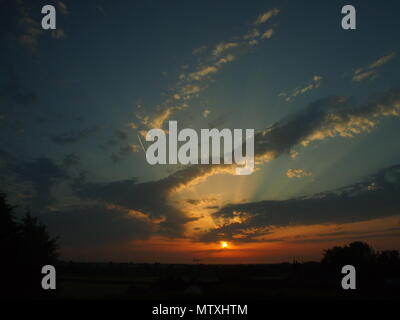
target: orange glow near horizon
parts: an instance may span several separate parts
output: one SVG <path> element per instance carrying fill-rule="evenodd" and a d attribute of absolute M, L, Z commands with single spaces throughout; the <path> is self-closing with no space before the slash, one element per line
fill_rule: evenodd
<path fill-rule="evenodd" d="M 184 264 L 198 262 L 206 264 L 276 263 L 292 261 L 294 256 L 298 261 L 319 261 L 325 249 L 335 246 L 341 246 L 357 240 L 365 241 L 366 236 L 368 238 L 367 243 L 377 250 L 396 249 L 400 244 L 397 230 L 393 230 L 393 226 L 398 224 L 398 217 L 387 218 L 337 225 L 326 225 L 292 226 L 275 228 L 271 234 L 254 238 L 255 242 L 238 240 L 234 242 L 224 240 L 213 242 L 204 242 L 198 241 L 194 238 L 175 239 L 158 236 L 154 236 L 147 239 L 135 240 L 127 244 L 110 244 L 101 248 L 93 247 L 62 247 L 62 255 L 65 259 L 74 260 L 82 260 L 82 256 L 86 257 L 86 261 L 102 261 L 103 257 L 116 262 L 155 263 L 180 263 Z"/>

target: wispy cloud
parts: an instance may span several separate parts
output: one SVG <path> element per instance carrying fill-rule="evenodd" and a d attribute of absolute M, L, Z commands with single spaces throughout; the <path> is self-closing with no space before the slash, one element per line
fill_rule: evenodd
<path fill-rule="evenodd" d="M 390 61 L 396 56 L 396 52 L 392 52 L 382 57 L 371 63 L 367 66 L 358 68 L 354 71 L 352 79 L 354 82 L 358 82 L 369 79 L 373 81 L 376 77 L 378 73 L 378 69 Z"/>
<path fill-rule="evenodd" d="M 40 21 L 33 17 L 36 16 L 35 12 L 40 12 L 41 4 L 40 2 L 35 2 L 24 0 L 20 0 L 16 1 L 9 1 L 8 6 L 4 6 L 5 10 L 10 10 L 10 16 L 14 17 L 15 21 L 18 26 L 16 29 L 13 25 L 11 29 L 20 44 L 29 49 L 32 53 L 36 53 L 38 49 L 40 36 L 41 37 L 47 33 L 54 39 L 61 39 L 65 37 L 65 31 L 57 25 L 57 29 L 46 33 L 41 26 Z M 69 14 L 68 8 L 64 2 L 59 0 L 49 0 L 47 4 L 54 5 L 58 13 L 65 15 Z M 15 11 L 16 15 L 13 14 Z"/>
<path fill-rule="evenodd" d="M 284 97 L 287 102 L 291 102 L 294 98 L 307 92 L 311 90 L 319 88 L 321 84 L 322 78 L 321 76 L 316 75 L 312 77 L 312 78 L 306 86 L 296 88 L 290 93 L 283 92 L 279 94 L 279 96 Z"/>
<path fill-rule="evenodd" d="M 190 70 L 185 70 L 179 75 L 178 80 L 169 96 L 155 113 L 149 116 L 140 116 L 141 124 L 144 128 L 141 129 L 143 135 L 148 128 L 162 128 L 164 122 L 177 112 L 188 108 L 192 99 L 197 97 L 209 86 L 213 79 L 212 77 L 222 70 L 223 67 L 236 60 L 250 49 L 256 46 L 261 41 L 271 38 L 274 32 L 272 28 L 261 31 L 262 25 L 280 12 L 277 8 L 261 14 L 254 23 L 253 27 L 240 35 L 235 35 L 231 37 L 226 41 L 222 41 L 212 46 L 203 46 L 192 51 L 198 58 L 198 63 Z"/>
<path fill-rule="evenodd" d="M 122 242 L 125 243 L 133 240 L 142 239 L 148 239 L 154 231 L 155 225 L 150 221 L 137 216 L 132 212 L 126 209 L 105 204 L 96 204 L 98 205 L 76 206 L 70 206 L 64 209 L 56 209 L 41 215 L 41 219 L 53 233 L 61 236 L 60 240 L 62 245 L 68 247 L 83 247 L 87 246 L 92 247 L 103 245 L 117 244 Z"/>
<path fill-rule="evenodd" d="M 275 31 L 271 28 L 267 30 L 261 35 L 261 39 L 267 39 L 271 38 L 274 32 Z"/>
<path fill-rule="evenodd" d="M 301 178 L 305 177 L 312 176 L 312 173 L 304 169 L 289 169 L 286 174 L 288 178 Z"/>
<path fill-rule="evenodd" d="M 273 9 L 268 11 L 267 11 L 259 15 L 254 24 L 257 25 L 258 25 L 262 24 L 266 22 L 274 16 L 275 16 L 280 13 L 280 10 L 276 8 Z"/>
<path fill-rule="evenodd" d="M 211 112 L 210 110 L 206 109 L 203 111 L 203 117 L 206 118 L 208 117 Z"/>

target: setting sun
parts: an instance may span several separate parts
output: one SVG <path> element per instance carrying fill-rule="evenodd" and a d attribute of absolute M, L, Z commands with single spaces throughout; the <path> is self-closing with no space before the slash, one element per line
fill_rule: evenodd
<path fill-rule="evenodd" d="M 223 249 L 228 248 L 228 242 L 224 241 L 221 241 L 220 245 L 221 243 L 221 248 Z"/>

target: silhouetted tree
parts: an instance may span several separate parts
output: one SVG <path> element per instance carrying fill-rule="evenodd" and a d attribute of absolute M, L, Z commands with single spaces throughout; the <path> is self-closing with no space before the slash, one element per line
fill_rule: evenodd
<path fill-rule="evenodd" d="M 331 249 L 325 250 L 321 263 L 325 267 L 329 269 L 333 269 L 337 270 L 339 267 L 340 269 L 345 265 L 352 265 L 356 267 L 360 267 L 364 266 L 369 265 L 374 262 L 376 258 L 376 254 L 371 246 L 364 242 L 353 242 L 348 245 L 341 247 L 335 247 Z"/>
<path fill-rule="evenodd" d="M 51 264 L 56 262 L 58 254 L 57 251 L 58 246 L 57 244 L 58 238 L 51 238 L 48 233 L 46 227 L 39 222 L 37 217 L 32 217 L 28 211 L 20 224 L 20 233 L 21 245 L 20 249 L 23 254 L 22 260 L 23 260 L 25 264 L 32 265 L 38 265 Z"/>
<path fill-rule="evenodd" d="M 400 264 L 399 255 L 399 251 L 389 251 L 375 252 L 371 246 L 364 242 L 353 242 L 342 247 L 335 247 L 331 249 L 325 250 L 321 262 L 322 270 L 329 273 L 336 279 L 335 283 L 340 283 L 339 279 L 343 276 L 341 272 L 342 267 L 346 265 L 351 265 L 356 268 L 357 280 L 357 289 L 376 290 L 380 290 L 384 285 L 386 278 L 394 276 L 399 276 Z"/>
<path fill-rule="evenodd" d="M 15 207 L 9 204 L 5 194 L 0 193 L 0 243 L 2 287 L 0 290 L 0 294 L 6 298 L 21 297 L 36 297 L 42 293 L 41 284 L 41 269 L 44 265 L 56 263 L 58 253 L 57 238 L 51 238 L 48 233 L 45 226 L 39 223 L 38 219 L 27 213 L 25 217 L 19 223 L 15 218 Z"/>
<path fill-rule="evenodd" d="M 18 250 L 19 246 L 18 227 L 13 216 L 14 207 L 8 204 L 5 194 L 0 193 L 0 249 L 1 261 L 0 266 L 3 288 L 1 291 L 0 289 L 1 295 L 11 293 L 13 285 L 11 276 L 15 273 L 15 269 L 18 264 Z"/>

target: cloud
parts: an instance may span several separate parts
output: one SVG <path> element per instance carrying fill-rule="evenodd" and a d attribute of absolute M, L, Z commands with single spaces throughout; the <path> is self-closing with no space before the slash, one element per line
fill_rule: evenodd
<path fill-rule="evenodd" d="M 63 15 L 68 15 L 69 12 L 67 7 L 65 3 L 59 0 L 56 0 L 57 12 L 59 12 Z"/>
<path fill-rule="evenodd" d="M 46 208 L 52 204 L 57 200 L 52 196 L 52 189 L 54 185 L 70 178 L 67 172 L 63 167 L 58 165 L 48 158 L 43 157 L 28 161 L 9 161 L 8 165 L 8 169 L 15 174 L 18 179 L 23 181 L 30 182 L 35 192 L 35 195 L 32 200 L 32 204 L 33 208 Z"/>
<path fill-rule="evenodd" d="M 134 153 L 138 152 L 142 150 L 140 146 L 136 144 L 130 144 L 132 145 L 121 146 L 118 152 L 114 152 L 111 154 L 111 158 L 114 163 L 119 163 L 122 159 L 122 158 Z"/>
<path fill-rule="evenodd" d="M 354 185 L 342 191 L 315 195 L 307 198 L 300 198 L 278 201 L 266 201 L 229 205 L 217 211 L 214 216 L 217 221 L 222 221 L 217 228 L 201 235 L 201 241 L 214 241 L 223 235 L 225 239 L 239 241 L 253 241 L 272 232 L 271 226 L 304 225 L 324 223 L 342 223 L 365 220 L 398 214 L 398 188 L 393 179 L 397 180 L 398 166 L 374 176 L 367 183 Z M 160 180 L 140 183 L 135 179 L 103 183 L 96 182 L 88 183 L 83 175 L 72 184 L 74 194 L 81 200 L 98 203 L 92 207 L 63 211 L 56 208 L 53 212 L 61 212 L 56 216 L 63 220 L 70 213 L 71 225 L 80 219 L 73 211 L 90 213 L 82 218 L 91 221 L 95 216 L 94 212 L 100 212 L 99 234 L 109 232 L 108 239 L 118 239 L 117 230 L 120 222 L 126 222 L 133 230 L 138 223 L 143 231 L 140 237 L 145 237 L 150 233 L 173 237 L 184 237 L 186 224 L 197 219 L 188 217 L 186 212 L 175 206 L 171 199 L 173 195 L 191 186 L 201 183 L 211 176 L 219 174 L 235 174 L 234 165 L 199 165 L 185 167 Z M 307 145 L 313 141 L 337 136 L 350 137 L 373 129 L 382 117 L 400 115 L 400 91 L 395 89 L 381 94 L 374 99 L 357 107 L 351 99 L 343 97 L 335 97 L 318 100 L 299 112 L 281 120 L 270 127 L 257 133 L 255 140 L 255 151 L 258 161 L 272 160 L 282 154 L 288 153 L 298 145 Z M 35 192 L 34 208 L 48 208 L 56 203 L 52 194 L 53 186 L 70 178 L 66 170 L 67 166 L 76 164 L 76 155 L 69 155 L 64 161 L 64 166 L 59 166 L 47 158 L 11 163 L 10 167 L 20 180 L 30 182 Z M 72 134 L 60 140 L 64 143 L 78 140 L 83 134 Z M 127 221 L 123 218 L 127 211 L 140 221 Z M 89 235 L 85 241 L 92 243 L 98 241 Z M 75 227 L 85 231 L 89 224 Z M 65 221 L 53 229 L 62 230 Z M 191 201 L 192 205 L 202 205 L 197 201 Z M 116 218 L 111 214 L 107 216 L 106 212 L 116 214 Z M 386 180 L 378 177 L 391 177 Z M 208 205 L 211 209 L 217 207 Z"/>
<path fill-rule="evenodd" d="M 75 186 L 75 192 L 77 196 L 84 200 L 95 200 L 105 204 L 113 204 L 131 210 L 139 211 L 148 216 L 150 220 L 160 220 L 158 232 L 164 235 L 178 237 L 182 236 L 184 231 L 184 224 L 191 221 L 183 212 L 169 204 L 168 197 L 173 191 L 173 183 L 167 179 L 152 182 L 138 183 L 136 179 L 128 179 L 130 180 L 117 181 L 109 183 L 85 183 Z"/>
<path fill-rule="evenodd" d="M 141 123 L 148 128 L 162 128 L 164 122 L 173 114 L 178 111 L 186 108 L 187 106 L 184 102 L 183 104 L 170 106 L 163 109 L 156 113 L 151 117 L 147 116 L 143 117 L 137 117 L 142 120 Z M 182 89 L 181 94 L 185 99 L 189 98 L 193 94 L 195 94 L 201 91 L 201 88 L 197 86 L 187 86 Z M 145 136 L 147 132 L 146 130 L 140 130 L 142 136 Z M 181 95 L 178 96 L 181 97 Z"/>
<path fill-rule="evenodd" d="M 259 37 L 260 35 L 260 30 L 257 28 L 255 28 L 251 30 L 243 36 L 243 40 L 251 40 Z"/>
<path fill-rule="evenodd" d="M 400 90 L 391 90 L 360 106 L 356 106 L 351 99 L 343 97 L 335 97 L 322 99 L 308 105 L 305 109 L 278 122 L 266 129 L 257 133 L 255 139 L 255 153 L 257 161 L 270 161 L 283 154 L 287 154 L 295 147 L 299 145 L 307 146 L 313 141 L 338 136 L 349 138 L 357 134 L 369 131 L 378 124 L 381 117 L 390 116 L 398 116 L 400 112 Z M 187 166 L 160 180 L 139 183 L 136 179 L 131 179 L 105 183 L 87 183 L 84 179 L 74 184 L 74 194 L 84 201 L 95 201 L 105 204 L 112 204 L 126 209 L 139 211 L 153 221 L 159 221 L 157 233 L 173 237 L 182 237 L 185 230 L 185 224 L 193 220 L 171 202 L 171 196 L 191 186 L 204 182 L 208 177 L 220 174 L 235 174 L 235 165 L 219 165 L 199 165 Z M 249 220 L 253 221 L 246 230 L 246 234 L 252 232 L 257 235 L 258 230 L 251 230 L 253 222 L 264 219 L 263 216 L 252 214 L 256 212 L 270 212 L 276 208 L 283 208 L 275 214 L 269 215 L 265 227 L 271 224 L 284 225 L 292 221 L 292 212 L 297 208 L 299 212 L 297 223 L 321 223 L 341 220 L 335 219 L 329 220 L 333 214 L 333 210 L 315 215 L 315 208 L 330 206 L 334 203 L 340 203 L 337 196 L 322 195 L 311 199 L 294 199 L 280 202 L 272 201 L 228 206 L 220 210 L 218 216 L 231 216 L 235 210 L 244 214 L 236 217 L 236 224 Z M 368 197 L 363 194 L 355 198 L 356 202 L 350 201 L 344 204 L 363 209 L 363 200 L 367 199 L 368 203 L 374 199 L 378 204 L 391 199 L 385 198 L 383 201 L 378 192 L 375 197 Z M 343 221 L 349 221 L 357 217 L 344 209 L 339 218 Z M 375 211 L 364 215 L 368 218 L 375 216 Z M 227 229 L 235 229 L 232 223 Z M 247 216 L 248 211 L 253 215 Z M 369 204 L 370 209 L 375 207 Z M 271 223 L 270 217 L 274 218 Z"/>
<path fill-rule="evenodd" d="M 373 129 L 379 122 L 380 118 L 390 116 L 398 116 L 400 112 L 400 90 L 395 89 L 381 94 L 374 99 L 358 107 L 351 99 L 344 97 L 336 97 L 321 99 L 309 105 L 301 111 L 287 117 L 268 128 L 257 133 L 255 137 L 255 154 L 257 162 L 266 161 L 271 161 L 281 155 L 289 153 L 295 147 L 299 145 L 308 146 L 312 141 L 321 140 L 337 136 L 349 138 Z M 178 192 L 184 188 L 200 183 L 211 176 L 219 174 L 235 174 L 235 165 L 198 165 L 196 166 L 188 166 L 157 182 L 153 182 L 155 194 L 163 194 L 163 201 L 167 201 L 172 192 Z M 136 193 L 130 189 L 129 196 Z M 299 202 L 303 204 L 309 202 Z M 134 188 L 143 188 L 137 186 Z"/>
<path fill-rule="evenodd" d="M 290 93 L 290 94 L 283 92 L 278 95 L 284 97 L 286 101 L 289 102 L 293 101 L 294 98 L 307 92 L 311 90 L 319 88 L 321 84 L 322 78 L 321 76 L 315 75 L 312 79 L 307 85 L 303 87 L 297 88 Z"/>
<path fill-rule="evenodd" d="M 89 246 L 112 245 L 124 242 L 147 239 L 154 230 L 154 225 L 149 221 L 131 214 L 128 210 L 121 208 L 103 205 L 93 205 L 89 206 L 73 206 L 69 207 L 64 210 L 54 210 L 40 215 L 40 219 L 46 224 L 51 234 L 60 236 L 61 245 L 69 247 L 84 247 Z"/>
<path fill-rule="evenodd" d="M 301 111 L 287 117 L 264 130 L 256 133 L 255 138 L 255 156 L 257 162 L 271 161 L 283 154 L 289 154 L 295 146 L 308 146 L 311 142 L 328 138 L 339 137 L 350 138 L 354 136 L 371 130 L 378 125 L 380 118 L 390 116 L 400 116 L 400 90 L 394 89 L 379 95 L 378 97 L 360 106 L 356 106 L 351 99 L 344 97 L 336 97 L 321 99 L 314 102 Z M 208 177 L 219 174 L 235 174 L 235 165 L 195 165 L 186 167 L 169 176 L 165 181 L 170 181 L 169 189 L 178 189 L 182 187 L 199 183 Z"/>
<path fill-rule="evenodd" d="M 382 66 L 387 63 L 391 60 L 396 56 L 396 53 L 394 52 L 392 52 L 387 55 L 380 58 L 375 61 L 368 66 L 369 69 L 374 69 Z"/>
<path fill-rule="evenodd" d="M 322 99 L 311 104 L 303 110 L 276 123 L 272 126 L 256 134 L 255 141 L 255 153 L 257 161 L 270 161 L 283 154 L 287 154 L 295 147 L 299 145 L 306 146 L 314 141 L 339 136 L 348 138 L 371 130 L 378 124 L 381 117 L 390 116 L 398 116 L 400 111 L 400 90 L 393 90 L 382 94 L 375 99 L 360 106 L 356 106 L 349 98 L 337 97 Z M 211 176 L 222 174 L 235 174 L 235 165 L 220 165 L 207 165 L 187 166 L 160 180 L 142 183 L 138 183 L 135 179 L 103 183 L 88 183 L 83 180 L 74 185 L 75 194 L 83 200 L 95 200 L 104 203 L 111 203 L 132 210 L 137 210 L 146 214 L 153 219 L 165 219 L 160 224 L 160 233 L 177 236 L 182 235 L 185 224 L 190 220 L 185 213 L 170 203 L 170 196 L 188 187 L 201 183 Z M 53 181 L 65 177 L 64 171 L 60 171 L 47 161 L 44 162 L 43 169 L 38 167 L 39 163 L 25 164 L 14 171 L 36 183 L 36 189 L 44 190 L 41 194 L 48 194 Z M 81 134 L 77 134 L 61 139 L 62 143 L 76 141 Z M 35 171 L 38 176 L 28 178 L 31 173 Z M 121 154 L 132 151 L 123 149 Z M 303 204 L 308 202 L 298 202 Z"/>
<path fill-rule="evenodd" d="M 361 182 L 329 192 L 320 193 L 306 197 L 275 201 L 271 200 L 228 205 L 213 214 L 216 221 L 222 221 L 218 227 L 208 231 L 200 236 L 201 241 L 217 241 L 222 238 L 226 240 L 245 241 L 256 241 L 261 236 L 271 234 L 278 227 L 330 224 L 341 224 L 364 221 L 380 218 L 398 216 L 400 211 L 400 164 L 382 170 Z M 380 188 L 371 190 L 367 187 L 374 181 Z"/>
<path fill-rule="evenodd" d="M 185 97 L 190 97 L 191 95 L 199 93 L 202 89 L 197 85 L 189 85 L 182 87 L 182 89 L 181 94 Z M 205 69 L 202 69 L 202 70 L 196 73 L 197 74 L 202 73 L 203 76 L 211 72 L 206 72 L 202 71 Z"/>
<path fill-rule="evenodd" d="M 378 73 L 377 69 L 381 67 L 390 61 L 396 56 L 396 52 L 390 52 L 390 53 L 384 56 L 369 64 L 368 66 L 364 67 L 358 68 L 354 71 L 352 79 L 355 82 L 359 82 L 367 79 L 374 80 L 376 77 Z"/>
<path fill-rule="evenodd" d="M 206 118 L 208 117 L 211 111 L 207 109 L 206 109 L 204 110 L 203 111 L 203 117 Z"/>
<path fill-rule="evenodd" d="M 230 49 L 235 48 L 239 46 L 239 43 L 233 42 L 229 42 L 227 43 L 223 42 L 216 45 L 214 50 L 213 51 L 213 55 L 215 56 L 219 56 L 223 53 Z"/>
<path fill-rule="evenodd" d="M 141 116 L 141 125 L 145 127 L 141 131 L 145 134 L 147 129 L 158 128 L 162 129 L 164 122 L 177 112 L 188 108 L 190 101 L 194 98 L 198 97 L 200 93 L 204 91 L 213 80 L 212 77 L 222 70 L 222 68 L 234 61 L 247 52 L 261 41 L 268 39 L 273 35 L 274 31 L 271 27 L 262 33 L 257 29 L 271 18 L 279 13 L 279 9 L 273 9 L 259 16 L 256 24 L 252 28 L 241 35 L 235 35 L 224 41 L 221 41 L 214 45 L 210 46 L 203 46 L 193 51 L 196 56 L 198 61 L 190 71 L 185 71 L 189 67 L 185 65 L 184 71 L 179 75 L 178 80 L 168 96 L 159 109 L 153 114 L 149 116 Z"/>
<path fill-rule="evenodd" d="M 60 145 L 67 145 L 76 143 L 88 137 L 92 136 L 97 133 L 100 129 L 96 126 L 91 127 L 83 129 L 83 130 L 75 132 L 69 132 L 60 134 L 56 134 L 50 135 L 50 138 L 53 143 Z"/>
<path fill-rule="evenodd" d="M 201 47 L 194 49 L 192 52 L 193 55 L 198 55 L 205 52 L 207 50 L 207 46 L 201 46 Z"/>
<path fill-rule="evenodd" d="M 353 81 L 358 82 L 368 79 L 374 80 L 377 75 L 377 71 L 375 70 L 366 71 L 358 70 L 357 72 L 357 69 L 353 76 Z"/>
<path fill-rule="evenodd" d="M 258 25 L 262 24 L 266 22 L 274 16 L 275 16 L 280 13 L 280 10 L 276 8 L 275 8 L 273 9 L 272 9 L 259 15 L 254 24 L 257 25 Z"/>
<path fill-rule="evenodd" d="M 204 207 L 206 208 L 210 206 L 210 204 L 214 203 L 218 200 L 215 198 L 205 198 L 201 199 L 186 199 L 185 202 L 190 205 L 194 207 Z M 213 207 L 215 207 L 214 205 Z"/>
<path fill-rule="evenodd" d="M 202 80 L 204 77 L 217 72 L 218 70 L 216 66 L 207 66 L 203 68 L 196 72 L 190 73 L 189 76 L 191 79 L 196 80 Z"/>
<path fill-rule="evenodd" d="M 306 146 L 315 141 L 337 136 L 349 138 L 373 129 L 379 122 L 380 118 L 388 116 L 398 116 L 400 112 L 400 90 L 396 89 L 382 94 L 375 99 L 360 106 L 355 106 L 353 101 L 345 97 L 336 97 L 321 99 L 309 105 L 301 111 L 287 117 L 268 128 L 257 133 L 255 137 L 255 154 L 257 162 L 272 161 L 281 155 L 290 153 L 293 148 L 300 145 Z M 180 221 L 180 225 L 186 223 L 184 213 L 168 203 L 169 197 L 174 193 L 205 181 L 208 177 L 220 174 L 235 174 L 235 165 L 197 165 L 187 166 L 160 180 L 140 184 L 135 181 L 121 181 L 103 185 L 88 185 L 81 190 L 79 194 L 86 197 L 93 197 L 99 200 L 108 201 L 157 216 L 164 214 L 168 220 L 168 216 L 179 217 L 176 221 Z"/>
<path fill-rule="evenodd" d="M 132 129 L 134 129 L 138 128 L 137 124 L 133 122 L 129 123 L 128 127 Z"/>
<path fill-rule="evenodd" d="M 271 38 L 274 32 L 275 31 L 271 28 L 267 30 L 262 34 L 261 39 L 267 39 Z"/>
<path fill-rule="evenodd" d="M 20 0 L 16 1 L 3 1 L 2 9 L 9 19 L 6 20 L 6 26 L 2 29 L 5 30 L 15 37 L 19 43 L 29 49 L 33 53 L 37 52 L 40 37 L 46 34 L 50 34 L 53 39 L 61 39 L 65 37 L 64 30 L 60 28 L 55 31 L 49 32 L 45 32 L 42 30 L 40 21 L 36 20 L 37 13 L 41 13 L 41 8 L 44 4 L 39 2 L 24 0 Z M 68 10 L 64 2 L 58 0 L 52 1 L 50 0 L 47 4 L 55 5 L 57 12 L 63 15 L 68 15 Z"/>
<path fill-rule="evenodd" d="M 116 137 L 121 140 L 126 140 L 128 137 L 127 131 L 126 133 L 125 131 L 120 129 L 116 129 L 115 132 Z M 132 126 L 131 127 L 132 129 Z"/>
<path fill-rule="evenodd" d="M 289 169 L 286 174 L 288 178 L 301 178 L 305 177 L 312 176 L 312 173 L 303 169 Z"/>
<path fill-rule="evenodd" d="M 21 44 L 26 46 L 30 48 L 31 50 L 36 51 L 38 44 L 38 38 L 42 35 L 43 31 L 40 26 L 39 22 L 36 21 L 27 15 L 27 13 L 24 13 L 22 17 L 20 18 L 18 22 L 20 26 L 23 31 L 23 33 L 19 35 L 18 39 Z"/>
<path fill-rule="evenodd" d="M 288 153 L 297 145 L 307 146 L 312 142 L 318 140 L 322 140 L 339 136 L 349 138 L 369 131 L 376 127 L 382 117 L 395 116 L 399 116 L 400 112 L 400 89 L 394 89 L 379 95 L 379 96 L 360 106 L 356 106 L 350 98 L 344 97 L 333 97 L 321 99 L 309 104 L 306 108 L 299 112 L 291 115 L 276 123 L 269 128 L 256 134 L 255 139 L 255 153 L 259 160 L 271 160 L 284 153 Z"/>
<path fill-rule="evenodd" d="M 67 168 L 74 166 L 75 166 L 79 163 L 80 159 L 78 155 L 75 153 L 71 153 L 66 156 L 65 157 L 63 161 L 64 166 Z"/>

